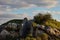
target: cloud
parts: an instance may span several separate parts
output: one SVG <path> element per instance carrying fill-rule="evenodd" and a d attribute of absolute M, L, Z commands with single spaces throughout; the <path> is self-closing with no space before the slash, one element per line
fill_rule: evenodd
<path fill-rule="evenodd" d="M 57 0 L 24 0 L 22 0 L 27 2 L 25 3 L 32 4 L 33 4 L 39 7 L 49 7 L 47 8 L 55 7 L 57 3 Z"/>
<path fill-rule="evenodd" d="M 15 14 L 11 13 L 11 11 L 16 10 L 20 9 L 18 8 L 24 8 L 22 9 L 26 8 L 39 7 L 43 7 L 50 8 L 55 7 L 58 3 L 58 1 L 56 0 L 0 0 L 0 21 L 1 19 L 0 24 L 11 19 L 17 19 L 18 17 L 18 19 L 22 18 L 27 17 L 30 19 L 32 17 L 28 16 L 28 14 L 27 13 L 21 14 Z M 33 13 L 34 13 L 34 12 L 33 11 Z"/>
<path fill-rule="evenodd" d="M 58 3 L 57 0 L 0 0 L 0 7 L 3 8 L 15 8 L 28 7 L 47 7 L 48 8 L 55 7 L 57 4 Z"/>
<path fill-rule="evenodd" d="M 12 19 L 3 18 L 0 18 L 0 25 L 10 20 Z"/>
<path fill-rule="evenodd" d="M 55 7 L 58 3 L 58 1 L 56 0 L 0 0 L 0 13 L 11 13 L 11 11 L 16 10 L 20 9 L 18 8 L 24 8 L 22 9 L 26 8 L 37 7 L 43 7 L 50 8 Z"/>
<path fill-rule="evenodd" d="M 30 16 L 29 17 L 27 13 L 19 14 L 14 14 L 10 13 L 8 14 L 4 13 L 6 14 L 0 14 L 0 18 L 5 18 L 3 19 L 7 18 L 11 19 L 9 18 L 14 19 L 22 19 L 26 17 L 29 18 Z"/>
<path fill-rule="evenodd" d="M 28 14 L 24 13 L 25 14 L 11 14 L 13 13 L 8 14 L 4 13 L 6 14 L 0 14 L 0 24 L 1 24 L 13 19 L 22 19 L 26 17 L 29 19 L 31 19 L 30 15 L 29 17 Z"/>
<path fill-rule="evenodd" d="M 60 12 L 58 11 L 50 11 L 42 10 L 44 11 L 38 10 L 36 10 L 32 12 L 33 16 L 38 15 L 36 14 L 40 13 L 44 14 L 49 13 L 53 15 L 57 14 L 60 15 Z"/>

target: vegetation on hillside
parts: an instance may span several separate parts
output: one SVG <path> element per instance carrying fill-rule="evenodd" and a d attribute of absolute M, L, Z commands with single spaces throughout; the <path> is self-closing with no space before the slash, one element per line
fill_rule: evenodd
<path fill-rule="evenodd" d="M 41 24 L 49 26 L 53 28 L 56 28 L 60 30 L 60 22 L 56 21 L 57 20 L 52 19 L 51 14 L 43 14 L 39 13 L 39 14 L 34 16 L 34 20 L 37 24 Z"/>

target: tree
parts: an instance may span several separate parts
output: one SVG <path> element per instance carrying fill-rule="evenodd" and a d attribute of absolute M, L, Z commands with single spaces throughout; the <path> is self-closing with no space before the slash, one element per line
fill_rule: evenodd
<path fill-rule="evenodd" d="M 34 21 L 38 24 L 42 24 L 46 22 L 46 21 L 51 19 L 51 15 L 49 14 L 43 14 L 39 13 L 39 14 L 34 16 Z"/>
<path fill-rule="evenodd" d="M 51 19 L 51 15 L 49 14 L 45 14 L 43 18 L 45 21 L 50 20 Z"/>
<path fill-rule="evenodd" d="M 34 21 L 39 24 L 40 24 L 42 19 L 43 19 L 43 15 L 39 13 L 39 14 L 34 16 Z"/>

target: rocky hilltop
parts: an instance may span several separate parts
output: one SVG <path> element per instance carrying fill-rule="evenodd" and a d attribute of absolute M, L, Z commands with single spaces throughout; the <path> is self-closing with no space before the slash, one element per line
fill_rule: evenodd
<path fill-rule="evenodd" d="M 35 24 L 33 20 L 25 21 L 27 20 L 13 19 L 15 20 L 11 20 L 1 25 L 0 26 L 0 40 L 24 40 L 22 39 L 27 40 L 40 40 L 41 37 L 41 40 L 45 40 L 43 39 L 48 40 L 58 40 L 56 39 L 60 40 L 60 32 L 57 28 L 53 28 L 49 26 L 45 25 Z M 44 34 L 46 37 L 43 38 Z M 46 34 L 47 35 L 45 35 L 45 34 Z M 40 38 L 39 39 L 39 37 L 40 37 Z"/>

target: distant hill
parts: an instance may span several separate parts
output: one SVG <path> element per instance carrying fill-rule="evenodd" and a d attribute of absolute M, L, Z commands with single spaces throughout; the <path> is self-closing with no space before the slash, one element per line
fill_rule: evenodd
<path fill-rule="evenodd" d="M 8 22 L 1 24 L 4 25 L 5 25 L 9 23 L 15 23 L 19 24 L 22 23 L 23 19 L 12 19 L 14 20 L 9 20 Z"/>

